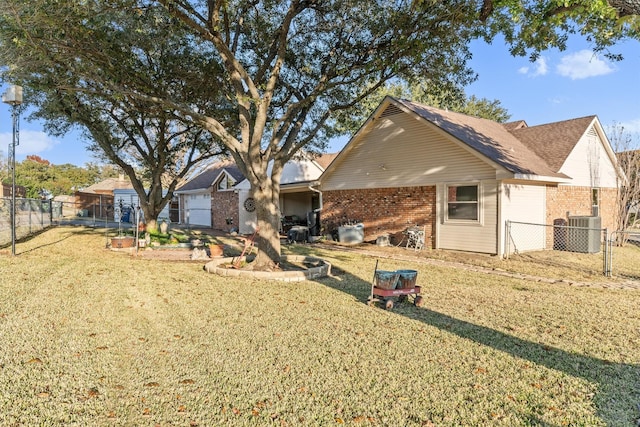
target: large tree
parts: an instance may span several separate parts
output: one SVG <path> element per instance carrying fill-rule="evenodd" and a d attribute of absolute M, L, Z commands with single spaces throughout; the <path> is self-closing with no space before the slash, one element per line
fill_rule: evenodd
<path fill-rule="evenodd" d="M 224 152 L 224 147 L 216 141 L 216 137 L 191 120 L 187 120 L 167 103 L 157 102 L 152 99 L 180 99 L 194 109 L 204 110 L 213 105 L 220 110 L 225 103 L 217 98 L 220 94 L 216 67 L 207 56 L 191 56 L 191 50 L 198 47 L 185 32 L 176 27 L 160 7 L 146 10 L 133 7 L 135 2 L 123 3 L 126 7 L 118 10 L 116 3 L 82 7 L 71 3 L 46 2 L 26 6 L 14 17 L 40 23 L 45 27 L 29 29 L 33 37 L 48 43 L 43 50 L 34 50 L 24 57 L 27 74 L 24 78 L 27 99 L 39 107 L 31 117 L 45 119 L 48 132 L 58 135 L 66 133 L 73 126 L 79 127 L 90 142 L 90 148 L 97 157 L 116 165 L 129 177 L 138 196 L 148 228 L 155 229 L 158 215 L 170 200 L 176 187 L 192 169 L 204 161 Z M 215 76 L 199 82 L 207 71 Z M 64 26 L 56 25 L 57 19 L 64 19 Z M 18 25 L 24 25 L 26 21 L 13 21 Z"/>
<path fill-rule="evenodd" d="M 40 79 L 40 87 L 52 87 L 69 94 L 87 96 L 105 91 L 152 104 L 204 129 L 226 146 L 251 185 L 260 229 L 256 265 L 263 267 L 279 262 L 280 246 L 277 229 L 279 218 L 279 184 L 284 164 L 305 146 L 320 148 L 335 134 L 336 113 L 350 108 L 393 79 L 413 80 L 426 76 L 432 85 L 464 85 L 474 77 L 467 67 L 469 41 L 476 37 L 505 33 L 516 54 L 520 45 L 538 50 L 551 46 L 542 35 L 530 35 L 510 14 L 518 14 L 522 5 L 535 9 L 542 1 L 417 1 L 291 0 L 287 1 L 197 0 L 112 0 L 104 1 L 2 0 L 0 11 L 0 62 L 9 64 L 4 77 L 28 84 Z M 602 28 L 613 28 L 616 34 L 632 35 L 629 23 L 619 21 L 619 13 L 605 3 L 598 2 L 598 7 L 576 7 L 569 18 L 553 12 L 548 19 L 537 20 L 560 33 L 556 41 L 562 41 L 562 35 L 573 30 L 566 22 L 594 23 L 587 28 L 604 47 L 611 38 L 602 38 Z M 147 83 L 154 72 L 146 66 L 139 45 L 150 42 L 182 45 L 183 59 L 164 76 L 184 90 L 176 90 L 170 85 Z M 167 24 L 171 31 L 150 31 L 150 22 Z M 197 90 L 185 91 L 195 87 L 219 90 L 207 96 Z M 209 103 L 194 102 L 194 96 Z"/>

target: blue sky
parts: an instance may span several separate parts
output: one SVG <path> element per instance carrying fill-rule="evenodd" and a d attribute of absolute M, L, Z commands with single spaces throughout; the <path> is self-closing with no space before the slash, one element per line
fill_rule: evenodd
<path fill-rule="evenodd" d="M 594 55 L 586 41 L 579 37 L 573 37 L 564 52 L 553 50 L 544 52 L 537 62 L 532 63 L 526 58 L 515 58 L 509 55 L 507 47 L 498 41 L 490 45 L 477 41 L 471 45 L 473 56 L 470 65 L 478 74 L 478 79 L 466 89 L 468 95 L 500 101 L 511 115 L 511 120 L 525 120 L 530 126 L 596 114 L 605 128 L 616 123 L 622 124 L 630 133 L 640 133 L 640 41 L 628 41 L 613 47 L 611 52 L 624 54 L 624 61 L 612 62 L 601 56 Z M 90 161 L 95 161 L 86 149 L 86 144 L 76 133 L 61 139 L 46 135 L 41 124 L 27 121 L 22 118 L 20 133 L 20 145 L 16 151 L 16 160 L 21 161 L 29 154 L 35 154 L 55 164 L 71 163 L 81 166 Z M 8 145 L 11 141 L 11 119 L 9 106 L 0 103 L 0 150 L 5 159 L 8 155 Z M 341 138 L 332 144 L 328 151 L 339 151 L 349 138 Z"/>

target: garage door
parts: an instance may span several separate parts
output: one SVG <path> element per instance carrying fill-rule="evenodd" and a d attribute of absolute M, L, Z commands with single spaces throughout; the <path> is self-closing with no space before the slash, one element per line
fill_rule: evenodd
<path fill-rule="evenodd" d="M 186 203 L 185 210 L 188 217 L 188 223 L 191 225 L 195 225 L 207 227 L 211 227 L 211 197 L 209 193 L 191 194 L 186 196 Z"/>

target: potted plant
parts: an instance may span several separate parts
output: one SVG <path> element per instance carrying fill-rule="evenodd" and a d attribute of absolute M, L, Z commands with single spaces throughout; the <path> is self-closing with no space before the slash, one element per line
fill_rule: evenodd
<path fill-rule="evenodd" d="M 220 257 L 224 256 L 224 246 L 225 246 L 223 242 L 216 238 L 213 238 L 209 240 L 208 245 L 210 257 Z"/>

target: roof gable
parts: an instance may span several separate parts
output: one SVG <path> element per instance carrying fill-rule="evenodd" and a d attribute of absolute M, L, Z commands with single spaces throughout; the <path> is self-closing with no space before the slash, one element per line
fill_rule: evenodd
<path fill-rule="evenodd" d="M 569 155 L 585 133 L 591 126 L 597 116 L 586 116 L 588 117 L 579 118 L 512 130 L 511 133 L 534 152 L 556 171 L 559 171 Z"/>
<path fill-rule="evenodd" d="M 406 100 L 399 100 L 391 98 L 392 102 L 405 107 L 407 111 L 415 114 L 440 128 L 481 155 L 486 159 L 517 175 L 534 175 L 558 178 L 566 178 L 565 174 L 557 173 L 558 169 L 554 169 L 535 152 L 517 138 L 501 124 L 490 120 L 479 118 L 426 106 Z"/>
<path fill-rule="evenodd" d="M 205 190 L 211 187 L 220 176 L 220 175 L 225 173 L 232 177 L 237 182 L 243 180 L 244 176 L 237 166 L 231 161 L 221 161 L 223 162 L 218 162 L 210 166 L 202 172 L 177 189 L 176 192 L 182 192 L 200 190 Z"/>
<path fill-rule="evenodd" d="M 119 177 L 117 178 L 108 178 L 104 180 L 97 183 L 91 185 L 81 190 L 81 192 L 88 193 L 112 193 L 116 189 L 133 189 L 133 186 L 130 180 L 126 179 L 123 177 Z"/>

